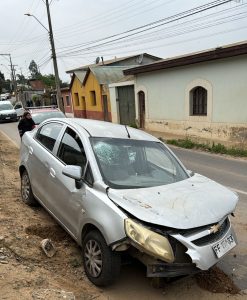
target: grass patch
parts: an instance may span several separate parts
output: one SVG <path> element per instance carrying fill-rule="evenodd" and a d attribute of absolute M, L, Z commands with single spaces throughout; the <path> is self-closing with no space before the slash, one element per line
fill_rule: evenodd
<path fill-rule="evenodd" d="M 198 149 L 213 153 L 221 154 L 225 154 L 238 157 L 247 157 L 247 150 L 236 148 L 228 148 L 222 144 L 218 143 L 217 144 L 213 143 L 212 145 L 201 143 L 197 143 L 187 138 L 185 139 L 179 139 L 177 140 L 173 139 L 164 141 L 168 144 L 174 145 L 180 147 L 188 149 Z M 162 138 L 159 139 L 162 140 Z"/>

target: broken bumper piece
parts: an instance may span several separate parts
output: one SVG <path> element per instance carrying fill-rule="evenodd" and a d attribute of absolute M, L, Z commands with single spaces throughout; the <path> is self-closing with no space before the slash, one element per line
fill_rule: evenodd
<path fill-rule="evenodd" d="M 147 277 L 175 277 L 179 276 L 190 275 L 200 272 L 201 270 L 197 268 L 195 264 L 191 263 L 159 263 L 155 264 L 151 264 L 147 265 Z"/>

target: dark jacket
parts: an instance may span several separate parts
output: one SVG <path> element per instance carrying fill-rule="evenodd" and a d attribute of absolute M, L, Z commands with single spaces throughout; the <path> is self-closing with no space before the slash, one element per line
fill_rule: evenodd
<path fill-rule="evenodd" d="M 35 124 L 32 118 L 29 119 L 25 118 L 23 119 L 21 119 L 18 125 L 18 127 L 19 133 L 21 138 L 26 131 L 31 131 L 35 126 Z"/>

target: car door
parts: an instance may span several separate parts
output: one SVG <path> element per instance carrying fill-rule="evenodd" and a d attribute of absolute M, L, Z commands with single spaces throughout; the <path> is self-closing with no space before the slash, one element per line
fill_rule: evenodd
<path fill-rule="evenodd" d="M 52 169 L 49 173 L 49 178 L 47 186 L 48 190 L 53 192 L 49 194 L 49 208 L 59 220 L 67 229 L 72 235 L 76 237 L 79 229 L 79 219 L 83 211 L 83 199 L 85 199 L 86 195 L 87 184 L 82 184 L 82 188 L 77 189 L 75 185 L 75 180 L 68 177 L 61 173 L 65 165 L 74 165 L 82 167 L 83 170 L 87 164 L 87 159 L 82 142 L 76 131 L 69 127 L 67 127 L 62 137 L 57 153 L 57 159 L 53 162 Z"/>
<path fill-rule="evenodd" d="M 17 114 L 17 117 L 21 117 L 23 115 L 24 111 L 24 109 L 20 103 L 17 103 L 14 107 L 15 110 Z"/>
<path fill-rule="evenodd" d="M 37 132 L 34 138 L 28 146 L 28 152 L 27 167 L 34 195 L 46 206 L 47 202 L 48 196 L 50 192 L 47 188 L 47 183 L 49 175 L 50 170 L 50 166 L 55 158 L 54 159 L 53 150 L 57 139 L 63 128 L 63 124 L 54 122 L 50 122 L 43 125 Z"/>

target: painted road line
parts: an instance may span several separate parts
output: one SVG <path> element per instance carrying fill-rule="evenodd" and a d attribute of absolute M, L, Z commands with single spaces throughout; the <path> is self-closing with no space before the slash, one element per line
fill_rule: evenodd
<path fill-rule="evenodd" d="M 20 147 L 17 143 L 10 138 L 6 133 L 1 130 L 0 130 L 3 135 L 10 141 L 15 145 L 15 148 L 16 146 L 19 150 Z"/>
<path fill-rule="evenodd" d="M 247 192 L 240 190 L 230 187 L 227 187 L 230 189 L 238 193 L 242 194 L 247 195 Z"/>

